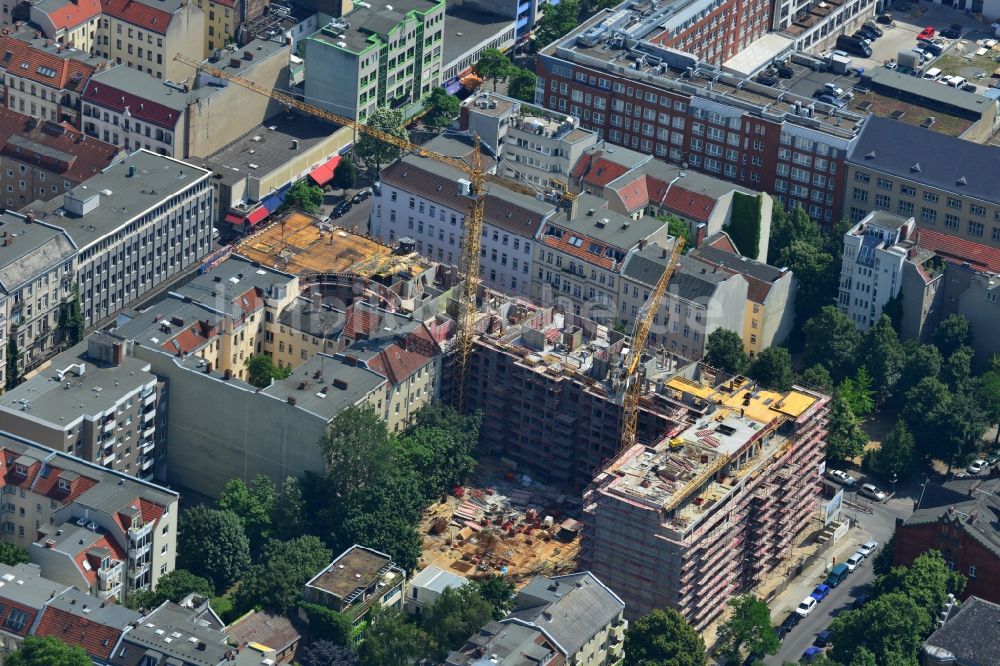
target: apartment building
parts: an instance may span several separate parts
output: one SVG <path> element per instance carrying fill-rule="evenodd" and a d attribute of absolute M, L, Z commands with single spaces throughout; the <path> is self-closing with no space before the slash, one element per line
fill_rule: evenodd
<path fill-rule="evenodd" d="M 102 0 L 101 9 L 102 13 L 93 48 L 95 55 L 138 70 L 154 78 L 179 81 L 191 76 L 191 68 L 173 58 L 179 54 L 200 60 L 206 57 L 204 38 L 206 33 L 205 14 L 200 7 L 185 0 Z"/>
<path fill-rule="evenodd" d="M 592 483 L 594 472 L 617 455 L 621 438 L 620 367 L 622 350 L 629 345 L 628 338 L 600 323 L 549 307 L 537 309 L 520 300 L 496 298 L 496 305 L 485 310 L 481 325 L 485 332 L 477 337 L 468 367 L 467 402 L 469 409 L 483 411 L 480 442 L 484 452 L 502 457 L 521 472 L 541 481 L 579 490 Z M 640 406 L 637 431 L 640 441 L 654 442 L 677 426 L 676 418 L 680 404 L 652 390 Z M 644 361 L 649 385 L 671 376 L 683 362 L 659 347 Z M 508 426 L 513 421 L 523 425 L 513 430 Z"/>
<path fill-rule="evenodd" d="M 0 611 L 0 655 L 5 655 L 17 650 L 28 635 L 48 601 L 66 590 L 68 586 L 44 578 L 36 565 L 22 563 L 16 565 L 0 564 L 0 578 L 7 583 L 0 592 L 0 602 L 4 607 L 4 611 Z"/>
<path fill-rule="evenodd" d="M 944 620 L 924 642 L 921 654 L 921 663 L 927 666 L 941 666 L 945 664 L 960 663 L 972 666 L 985 666 L 991 657 L 987 656 L 1000 652 L 1000 636 L 992 632 L 983 632 L 981 627 L 993 625 L 1000 622 L 1000 604 L 990 602 L 972 595 L 959 605 L 955 604 Z"/>
<path fill-rule="evenodd" d="M 348 616 L 353 624 L 359 624 L 374 606 L 402 609 L 406 583 L 406 572 L 392 561 L 391 557 L 373 549 L 358 545 L 354 545 L 340 555 L 330 564 L 305 584 L 304 597 L 307 602 L 318 604 Z"/>
<path fill-rule="evenodd" d="M 625 603 L 627 617 L 636 618 L 656 608 L 675 608 L 698 630 L 704 629 L 724 611 L 728 597 L 752 590 L 789 555 L 794 542 L 815 516 L 824 454 L 826 397 L 797 387 L 783 394 L 762 390 L 741 376 L 712 384 L 679 375 L 667 381 L 665 390 L 677 400 L 693 407 L 711 405 L 715 408 L 653 446 L 636 445 L 622 452 L 604 469 L 598 472 L 584 495 L 584 539 L 580 562 L 615 591 Z"/>
<path fill-rule="evenodd" d="M 587 150 L 597 143 L 597 134 L 580 128 L 578 120 L 554 114 L 523 111 L 521 101 L 488 93 L 482 93 L 467 100 L 462 111 L 462 126 L 476 133 L 500 160 L 498 173 L 518 181 L 526 181 L 542 188 L 566 190 L 569 172 Z"/>
<path fill-rule="evenodd" d="M 828 109 L 811 100 L 727 74 L 699 57 L 668 49 L 655 42 L 662 19 L 653 14 L 647 18 L 627 3 L 620 14 L 607 10 L 582 23 L 577 29 L 541 50 L 537 62 L 536 104 L 579 118 L 582 127 L 594 130 L 609 143 L 629 148 L 754 190 L 770 192 L 787 208 L 800 203 L 812 218 L 827 226 L 840 219 L 844 187 L 844 158 L 855 142 L 864 116 L 853 111 Z M 627 50 L 619 34 L 623 22 L 634 22 Z M 703 48 L 712 48 L 710 39 Z"/>
<path fill-rule="evenodd" d="M 687 224 L 694 246 L 700 246 L 706 239 L 734 225 L 751 225 L 757 228 L 757 247 L 743 249 L 755 257 L 766 257 L 768 248 L 773 201 L 769 195 L 655 159 L 651 156 L 622 147 L 610 146 L 603 142 L 586 150 L 570 172 L 569 187 L 572 192 L 589 192 L 600 196 L 606 201 L 609 210 L 636 219 L 647 215 L 676 217 Z"/>
<path fill-rule="evenodd" d="M 127 356 L 124 343 L 97 332 L 81 343 L 51 359 L 47 371 L 35 375 L 2 396 L 0 408 L 7 432 L 119 472 L 150 480 L 154 477 L 156 460 L 165 458 L 167 389 L 150 371 L 149 363 Z"/>
<path fill-rule="evenodd" d="M 189 68 L 183 84 L 155 79 L 135 69 L 119 66 L 97 74 L 88 83 L 82 95 L 82 130 L 87 134 L 131 151 L 142 148 L 165 155 L 180 158 L 205 157 L 221 149 L 281 110 L 280 106 L 266 97 L 238 85 L 221 85 L 218 80 L 203 74 L 196 74 Z M 289 47 L 279 42 L 258 40 L 237 51 L 227 50 L 211 64 L 216 67 L 268 87 L 284 87 L 282 80 L 286 75 Z M 219 117 L 225 117 L 228 121 L 220 124 Z"/>
<path fill-rule="evenodd" d="M 85 323 L 90 326 L 104 320 L 160 284 L 201 260 L 211 250 L 212 196 L 209 171 L 171 158 L 140 150 L 52 201 L 30 205 L 41 222 L 64 228 L 78 250 L 75 265 L 75 279 L 79 285 Z"/>
<path fill-rule="evenodd" d="M 244 4 L 235 0 L 196 0 L 197 5 L 205 15 L 205 31 L 204 35 L 206 55 L 210 55 L 216 50 L 236 41 L 236 37 L 243 19 L 243 10 Z"/>
<path fill-rule="evenodd" d="M 44 121 L 0 108 L 0 201 L 5 202 L 6 209 L 21 209 L 36 201 L 48 201 L 61 195 L 91 178 L 107 167 L 123 159 L 126 154 L 115 146 L 96 140 L 89 140 L 81 133 L 55 121 Z"/>
<path fill-rule="evenodd" d="M 998 509 L 997 493 L 1000 489 L 1000 482 L 995 477 L 987 479 L 957 479 L 940 483 L 935 482 L 926 484 L 913 514 L 897 526 L 893 558 L 894 566 L 910 566 L 916 558 L 930 550 L 938 550 L 951 567 L 966 576 L 967 582 L 961 598 L 973 596 L 995 603 L 1000 603 L 1000 530 L 992 518 Z"/>
<path fill-rule="evenodd" d="M 471 187 L 463 173 L 440 163 L 410 155 L 383 169 L 380 175 L 380 186 L 373 200 L 370 224 L 371 234 L 385 243 L 394 244 L 410 239 L 417 252 L 432 260 L 452 265 L 460 264 L 465 220 L 473 201 Z M 543 225 L 557 214 L 558 205 L 555 201 L 541 200 L 492 183 L 484 201 L 483 237 L 481 241 L 481 278 L 487 286 L 528 296 L 532 277 L 533 249 L 537 244 L 535 238 Z"/>
<path fill-rule="evenodd" d="M 60 338 L 58 326 L 62 302 L 70 295 L 74 276 L 74 262 L 78 249 L 68 233 L 60 227 L 38 221 L 32 213 L 24 215 L 7 211 L 0 214 L 0 317 L 0 336 L 10 341 L 12 335 L 20 356 L 17 361 L 18 373 L 22 375 L 36 366 L 54 349 Z M 9 367 L 7 363 L 8 345 L 3 345 L 0 354 L 3 361 L 0 374 L 6 384 Z"/>
<path fill-rule="evenodd" d="M 51 0 L 43 2 L 34 2 L 29 5 L 29 16 L 31 23 L 39 27 L 45 37 L 67 47 L 78 49 L 81 53 L 93 53 L 97 38 L 102 11 L 100 0 Z M 2 0 L 4 22 L 9 21 L 14 5 L 18 3 L 13 0 Z"/>
<path fill-rule="evenodd" d="M 689 253 L 688 257 L 708 266 L 742 276 L 747 284 L 747 295 L 744 307 L 742 328 L 737 330 L 742 336 L 745 350 L 751 359 L 768 347 L 783 344 L 794 326 L 795 304 L 795 284 L 793 273 L 786 268 L 778 268 L 740 255 L 729 237 L 721 232 L 710 237 L 699 247 Z"/>
<path fill-rule="evenodd" d="M 845 212 L 853 222 L 859 222 L 873 209 L 915 218 L 917 229 L 976 243 L 995 249 L 1000 248 L 1000 195 L 991 174 L 1000 157 L 1000 147 L 983 145 L 931 132 L 893 120 L 871 117 L 866 123 L 860 139 L 850 153 L 846 162 L 847 182 L 843 203 Z"/>
<path fill-rule="evenodd" d="M 0 439 L 6 484 L 3 492 L 4 512 L 2 527 L 3 540 L 27 548 L 32 563 L 39 566 L 44 577 L 102 598 L 125 599 L 131 591 L 151 588 L 160 576 L 175 568 L 178 494 L 137 478 L 87 462 L 73 455 L 53 450 L 11 435 L 3 435 Z"/>
<path fill-rule="evenodd" d="M 503 12 L 497 13 L 491 5 L 473 0 L 458 0 L 446 4 L 444 33 L 449 37 L 443 42 L 442 84 L 451 95 L 461 89 L 461 79 L 474 71 L 474 67 L 481 59 L 483 52 L 488 49 L 495 49 L 506 52 L 515 45 L 515 21 L 509 8 Z"/>
<path fill-rule="evenodd" d="M 124 635 L 130 630 L 132 624 L 138 624 L 142 617 L 141 613 L 116 603 L 103 600 L 99 602 L 93 597 L 73 587 L 52 599 L 45 605 L 33 630 L 34 636 L 55 638 L 68 645 L 82 649 L 94 664 L 107 665 Z"/>
<path fill-rule="evenodd" d="M 903 281 L 903 267 L 913 243 L 910 239 L 916 226 L 913 218 L 877 210 L 870 213 L 845 233 L 838 299 L 838 306 L 855 324 L 859 330 L 865 331 L 878 321 L 887 302 L 898 295 Z"/>
<path fill-rule="evenodd" d="M 531 297 L 542 303 L 563 302 L 563 308 L 592 319 L 609 319 L 619 310 L 618 298 L 621 288 L 621 272 L 629 253 L 655 243 L 663 247 L 673 247 L 673 238 L 669 235 L 667 223 L 650 216 L 634 219 L 609 211 L 606 201 L 589 194 L 581 194 L 574 199 L 563 215 L 556 215 L 545 221 L 536 244 L 535 272 L 532 276 Z"/>
<path fill-rule="evenodd" d="M 700 360 L 704 355 L 708 336 L 720 327 L 742 334 L 745 306 L 748 296 L 748 282 L 741 274 L 730 272 L 686 256 L 680 258 L 668 285 L 661 305 L 650 330 L 649 343 L 661 345 L 673 353 L 692 360 Z M 614 318 L 628 330 L 633 330 L 635 322 L 667 266 L 671 251 L 656 244 L 629 254 L 621 275 L 620 307 Z"/>
<path fill-rule="evenodd" d="M 90 77 L 103 65 L 80 51 L 64 49 L 61 45 L 46 47 L 42 44 L 36 45 L 9 35 L 1 35 L 0 40 L 0 51 L 4 52 L 0 63 L 4 84 L 5 108 L 45 121 L 65 122 L 79 128 L 80 96 Z"/>
<path fill-rule="evenodd" d="M 403 0 L 387 6 L 370 6 L 366 3 L 346 3 L 349 9 L 305 40 L 304 53 L 307 64 L 304 83 L 305 101 L 337 114 L 363 122 L 380 106 L 404 108 L 428 94 L 442 82 L 445 0 Z"/>

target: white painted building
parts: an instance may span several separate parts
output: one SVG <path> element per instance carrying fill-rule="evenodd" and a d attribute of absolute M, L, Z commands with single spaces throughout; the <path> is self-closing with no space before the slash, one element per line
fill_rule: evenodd
<path fill-rule="evenodd" d="M 844 235 L 844 247 L 838 301 L 838 307 L 863 331 L 874 325 L 881 315 L 885 304 L 900 292 L 903 266 L 912 243 L 908 241 L 916 226 L 914 219 L 880 211 L 872 211 Z"/>

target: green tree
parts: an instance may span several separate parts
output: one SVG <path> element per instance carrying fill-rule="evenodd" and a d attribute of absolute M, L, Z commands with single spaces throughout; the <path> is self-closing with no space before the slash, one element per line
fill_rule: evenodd
<path fill-rule="evenodd" d="M 334 555 L 319 538 L 309 535 L 286 541 L 272 540 L 265 545 L 257 564 L 253 565 L 243 579 L 235 595 L 235 605 L 243 611 L 259 606 L 283 615 L 301 603 L 304 586 L 313 576 L 332 561 Z"/>
<path fill-rule="evenodd" d="M 244 365 L 247 369 L 247 380 L 250 384 L 259 388 L 265 388 L 269 386 L 274 379 L 282 379 L 287 378 L 291 372 L 291 367 L 282 367 L 280 368 L 275 365 L 271 356 L 267 354 L 252 354 L 245 360 Z"/>
<path fill-rule="evenodd" d="M 992 426 L 997 426 L 997 433 L 994 442 L 994 446 L 1000 443 L 1000 373 L 996 370 L 990 370 L 977 378 L 975 386 L 975 393 L 985 421 Z"/>
<path fill-rule="evenodd" d="M 917 449 L 923 459 L 938 455 L 940 442 L 947 434 L 941 431 L 945 418 L 945 413 L 949 408 L 951 397 L 948 387 L 936 377 L 925 377 L 906 393 L 902 416 L 914 437 Z"/>
<path fill-rule="evenodd" d="M 882 597 L 897 593 L 902 594 L 915 602 L 920 608 L 925 609 L 933 615 L 943 608 L 949 594 L 960 595 L 965 588 L 966 579 L 961 573 L 951 570 L 940 552 L 936 550 L 930 550 L 915 558 L 911 566 L 894 567 L 888 574 L 880 577 L 874 582 L 872 588 L 873 596 Z"/>
<path fill-rule="evenodd" d="M 514 67 L 505 54 L 498 49 L 494 48 L 486 48 L 481 54 L 479 62 L 474 67 L 475 72 L 485 81 L 490 80 L 493 84 L 493 89 L 496 93 L 498 81 L 506 80 L 513 73 Z"/>
<path fill-rule="evenodd" d="M 941 372 L 941 378 L 949 386 L 953 393 L 965 393 L 971 391 L 971 370 L 974 353 L 971 347 L 962 345 L 958 348 L 946 359 Z"/>
<path fill-rule="evenodd" d="M 208 598 L 214 596 L 215 592 L 210 581 L 182 569 L 175 569 L 160 577 L 157 582 L 155 590 L 144 590 L 130 593 L 126 598 L 125 605 L 133 609 L 152 609 L 157 607 L 168 600 L 178 603 L 192 593 Z"/>
<path fill-rule="evenodd" d="M 337 644 L 324 640 L 316 640 L 303 650 L 300 659 L 302 666 L 358 666 L 360 662 L 358 656 L 352 649 L 341 644 Z"/>
<path fill-rule="evenodd" d="M 344 156 L 337 165 L 333 175 L 332 186 L 341 189 L 345 198 L 349 189 L 355 186 L 357 179 L 357 175 L 356 168 L 352 160 L 348 157 Z"/>
<path fill-rule="evenodd" d="M 902 419 L 900 419 L 884 440 L 878 450 L 872 452 L 872 464 L 875 470 L 889 478 L 895 477 L 901 479 L 907 476 L 914 468 L 917 462 L 918 456 L 913 436 Z"/>
<path fill-rule="evenodd" d="M 889 299 L 883 307 L 882 311 L 885 316 L 889 317 L 891 323 L 894 330 L 898 333 L 900 330 L 903 313 L 903 295 L 901 291 L 895 296 Z"/>
<path fill-rule="evenodd" d="M 804 385 L 826 392 L 830 392 L 833 387 L 833 381 L 829 370 L 824 366 L 819 363 L 808 368 L 801 373 L 801 381 Z"/>
<path fill-rule="evenodd" d="M 297 207 L 309 213 L 315 213 L 319 211 L 323 202 L 323 189 L 304 180 L 301 180 L 293 185 L 287 192 L 284 199 L 284 203 L 289 206 Z"/>
<path fill-rule="evenodd" d="M 69 347 L 75 345 L 83 340 L 85 329 L 85 321 L 82 312 L 82 307 L 78 283 L 74 282 L 71 289 L 71 299 L 62 306 L 60 314 L 59 328 Z"/>
<path fill-rule="evenodd" d="M 18 545 L 5 542 L 0 542 L 0 563 L 12 566 L 29 562 L 29 556 L 27 551 Z"/>
<path fill-rule="evenodd" d="M 732 609 L 731 615 L 719 628 L 717 645 L 720 653 L 729 661 L 740 661 L 742 651 L 746 650 L 752 655 L 759 656 L 776 654 L 780 646 L 770 621 L 770 612 L 766 604 L 752 595 L 742 595 L 731 598 L 727 603 Z"/>
<path fill-rule="evenodd" d="M 932 342 L 940 350 L 942 357 L 946 358 L 960 347 L 970 345 L 972 341 L 972 334 L 969 322 L 963 315 L 952 314 L 940 322 L 932 334 Z"/>
<path fill-rule="evenodd" d="M 827 305 L 822 308 L 818 315 L 808 320 L 803 327 L 804 349 L 807 357 L 811 363 L 821 364 L 829 370 L 833 378 L 838 381 L 853 373 L 855 369 L 857 352 L 862 340 L 861 334 L 849 318 L 835 306 Z"/>
<path fill-rule="evenodd" d="M 681 252 L 685 254 L 692 248 L 693 236 L 689 224 L 675 215 L 671 214 L 667 215 L 658 215 L 656 219 L 668 223 L 668 234 L 676 239 L 684 238 L 684 248 Z"/>
<path fill-rule="evenodd" d="M 356 492 L 375 487 L 393 464 L 393 448 L 389 440 L 385 422 L 380 419 L 371 406 L 361 407 L 352 407 L 339 413 L 327 428 L 319 444 L 325 454 L 330 472 L 327 477 L 335 497 L 344 499 Z"/>
<path fill-rule="evenodd" d="M 822 238 L 819 225 L 810 218 L 802 207 L 798 205 L 791 211 L 787 211 L 777 203 L 773 206 L 769 239 L 768 258 L 768 263 L 774 265 L 778 264 L 781 253 L 795 242 L 803 242 L 819 249 L 822 245 Z"/>
<path fill-rule="evenodd" d="M 870 414 L 874 409 L 874 398 L 873 381 L 867 369 L 863 366 L 858 368 L 855 377 L 845 379 L 837 389 L 848 403 L 855 414 L 861 416 Z"/>
<path fill-rule="evenodd" d="M 402 153 L 401 149 L 391 143 L 386 142 L 367 133 L 359 133 L 355 145 L 354 151 L 357 158 L 361 159 L 369 170 L 375 175 L 380 171 L 383 164 L 388 164 L 398 159 Z M 386 107 L 378 107 L 364 125 L 386 134 L 399 140 L 408 141 L 409 137 L 404 127 L 403 111 Z"/>
<path fill-rule="evenodd" d="M 248 485 L 241 479 L 231 479 L 224 488 L 216 503 L 218 509 L 231 511 L 240 517 L 252 550 L 257 551 L 271 535 L 271 515 L 276 499 L 276 491 L 273 483 L 267 475 L 260 474 Z"/>
<path fill-rule="evenodd" d="M 362 640 L 358 652 L 361 664 L 365 666 L 411 666 L 415 661 L 428 653 L 430 646 L 430 639 L 423 630 L 406 620 L 402 613 L 394 608 L 382 607 L 376 604 L 366 616 L 367 623 L 362 634 Z"/>
<path fill-rule="evenodd" d="M 731 374 L 740 374 L 746 369 L 748 362 L 747 354 L 744 350 L 742 339 L 738 333 L 727 329 L 719 328 L 709 334 L 706 344 L 705 362 L 712 367 Z"/>
<path fill-rule="evenodd" d="M 875 656 L 871 651 L 864 647 L 861 647 L 856 651 L 849 664 L 849 666 L 878 666 Z"/>
<path fill-rule="evenodd" d="M 425 104 L 427 112 L 424 116 L 422 122 L 426 125 L 433 128 L 448 128 L 458 116 L 460 111 L 460 103 L 457 97 L 451 95 L 441 87 L 435 87 L 429 95 Z"/>
<path fill-rule="evenodd" d="M 396 459 L 406 468 L 416 472 L 424 497 L 430 499 L 464 482 L 474 469 L 476 462 L 472 455 L 477 442 L 469 436 L 473 433 L 478 434 L 479 416 L 464 417 L 449 406 L 430 406 L 423 410 L 422 419 L 412 428 L 396 440 Z M 431 411 L 438 412 L 432 419 Z"/>
<path fill-rule="evenodd" d="M 880 403 L 890 397 L 901 376 L 905 361 L 903 347 L 889 317 L 883 314 L 877 323 L 867 331 L 860 349 L 862 353 L 861 364 L 866 368 L 872 379 L 872 387 L 875 393 L 876 400 Z"/>
<path fill-rule="evenodd" d="M 827 458 L 835 460 L 848 460 L 861 455 L 869 439 L 860 427 L 857 419 L 848 402 L 838 389 L 833 396 L 828 417 Z"/>
<path fill-rule="evenodd" d="M 542 19 L 537 22 L 534 33 L 536 44 L 539 50 L 568 33 L 578 25 L 580 8 L 578 0 L 563 0 L 557 5 L 547 5 Z"/>
<path fill-rule="evenodd" d="M 701 635 L 692 628 L 683 616 L 673 609 L 662 610 L 656 609 L 640 618 L 629 626 L 626 632 L 624 648 L 625 655 L 624 666 L 704 666 L 706 662 L 705 646 Z"/>
<path fill-rule="evenodd" d="M 177 542 L 177 566 L 210 581 L 216 591 L 224 590 L 243 575 L 250 566 L 249 543 L 244 531 L 241 519 L 234 512 L 215 509 L 202 505 L 198 505 L 181 514 Z"/>
<path fill-rule="evenodd" d="M 859 609 L 839 614 L 830 625 L 833 658 L 846 663 L 854 657 L 856 651 L 862 648 L 872 653 L 877 664 L 917 666 L 919 653 L 923 639 L 932 627 L 931 613 L 905 594 L 896 592 L 879 596 Z"/>
<path fill-rule="evenodd" d="M 11 390 L 19 384 L 21 380 L 19 362 L 21 355 L 16 341 L 17 325 L 12 324 L 7 344 L 6 373 L 6 390 Z"/>
<path fill-rule="evenodd" d="M 895 547 L 895 534 L 884 543 L 875 556 L 873 560 L 873 571 L 876 577 L 884 576 L 890 572 L 894 563 Z"/>
<path fill-rule="evenodd" d="M 69 645 L 54 637 L 27 636 L 21 644 L 20 648 L 14 652 L 6 655 L 5 666 L 91 666 L 91 660 L 87 653 L 80 647 Z"/>
<path fill-rule="evenodd" d="M 530 103 L 534 103 L 535 90 L 536 84 L 536 74 L 530 70 L 518 67 L 515 67 L 513 72 L 510 76 L 508 91 L 509 96 Z"/>
<path fill-rule="evenodd" d="M 726 230 L 740 254 L 753 259 L 757 259 L 759 255 L 760 234 L 761 226 L 761 195 L 750 195 L 734 191 L 729 225 Z"/>
<path fill-rule="evenodd" d="M 462 646 L 469 636 L 475 633 L 483 626 L 492 620 L 493 606 L 479 595 L 478 587 L 468 584 L 458 589 L 450 588 L 444 589 L 433 603 L 423 611 L 420 622 L 421 627 L 430 638 L 434 648 L 433 653 L 438 662 L 442 661 L 453 651 Z"/>
<path fill-rule="evenodd" d="M 985 418 L 975 399 L 969 393 L 953 393 L 947 404 L 947 409 L 936 411 L 938 431 L 945 435 L 940 442 L 940 447 L 935 456 L 948 463 L 949 473 L 952 466 L 961 462 L 979 449 L 980 441 L 988 426 Z"/>
<path fill-rule="evenodd" d="M 804 241 L 796 240 L 779 255 L 777 265 L 789 268 L 795 276 L 798 285 L 796 295 L 796 320 L 800 323 L 805 322 L 819 314 L 823 307 L 831 303 L 835 290 L 834 263 L 831 255 Z"/>
<path fill-rule="evenodd" d="M 748 370 L 748 376 L 757 381 L 766 388 L 774 391 L 783 392 L 791 389 L 794 378 L 790 353 L 785 347 L 770 347 L 761 351 L 753 361 Z"/>
<path fill-rule="evenodd" d="M 934 345 L 921 343 L 917 340 L 908 340 L 903 345 L 904 364 L 901 370 L 901 374 L 895 389 L 895 394 L 898 398 L 902 398 L 923 379 L 929 377 L 938 378 L 943 361 L 941 354 Z"/>
<path fill-rule="evenodd" d="M 357 632 L 350 616 L 317 604 L 303 602 L 300 606 L 305 612 L 309 622 L 310 636 L 315 640 L 322 640 L 331 642 L 337 645 L 353 645 Z"/>
<path fill-rule="evenodd" d="M 514 608 L 514 599 L 516 588 L 514 584 L 506 580 L 502 575 L 495 574 L 476 582 L 480 596 L 493 606 L 493 619 L 500 620 L 507 616 Z"/>
<path fill-rule="evenodd" d="M 302 491 L 298 479 L 290 476 L 275 490 L 275 498 L 272 504 L 270 516 L 271 536 L 279 540 L 289 540 L 306 532 L 304 521 L 305 509 Z"/>

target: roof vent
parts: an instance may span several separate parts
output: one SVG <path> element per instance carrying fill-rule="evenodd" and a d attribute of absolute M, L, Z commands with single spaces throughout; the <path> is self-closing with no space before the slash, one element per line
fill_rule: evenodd
<path fill-rule="evenodd" d="M 915 162 L 910 168 L 911 173 L 920 173 L 922 169 L 919 162 Z"/>
<path fill-rule="evenodd" d="M 967 185 L 967 180 L 965 176 L 962 176 L 956 180 L 956 185 L 963 186 Z"/>
<path fill-rule="evenodd" d="M 865 159 L 868 160 L 874 159 L 876 158 L 876 154 L 874 150 L 865 155 Z"/>

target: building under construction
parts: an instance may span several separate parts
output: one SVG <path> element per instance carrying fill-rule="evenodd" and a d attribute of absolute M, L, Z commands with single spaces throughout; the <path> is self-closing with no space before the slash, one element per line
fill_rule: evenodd
<path fill-rule="evenodd" d="M 789 553 L 797 537 L 816 515 L 821 466 L 824 456 L 828 397 L 799 387 L 782 394 L 763 390 L 742 376 L 714 383 L 681 374 L 669 379 L 661 388 L 668 397 L 689 407 L 682 431 L 661 438 L 654 446 L 637 444 L 626 450 L 594 478 L 593 485 L 584 492 L 584 541 L 581 547 L 580 567 L 593 572 L 626 601 L 627 614 L 635 618 L 656 608 L 676 608 L 698 630 L 702 630 L 723 612 L 728 597 L 755 588 Z"/>

